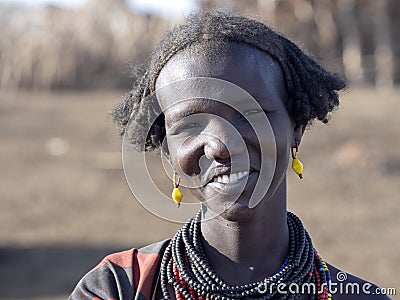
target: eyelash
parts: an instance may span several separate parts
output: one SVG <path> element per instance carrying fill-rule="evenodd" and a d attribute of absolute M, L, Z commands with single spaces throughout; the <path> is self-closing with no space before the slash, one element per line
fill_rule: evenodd
<path fill-rule="evenodd" d="M 270 114 L 274 111 L 268 111 L 260 109 L 250 109 L 252 110 L 248 110 L 242 113 L 241 116 L 242 117 L 244 118 L 247 117 L 258 114 L 258 113 L 262 113 L 262 112 L 266 115 Z"/>
<path fill-rule="evenodd" d="M 170 135 L 177 135 L 185 131 L 185 130 L 189 130 L 191 129 L 200 127 L 200 124 L 196 123 L 192 122 L 194 123 L 183 124 L 185 125 L 178 126 L 175 128 L 171 130 Z"/>
<path fill-rule="evenodd" d="M 197 123 L 190 123 L 188 124 L 187 124 L 179 128 L 180 130 L 189 129 L 199 127 L 201 126 Z"/>
<path fill-rule="evenodd" d="M 193 122 L 194 123 L 190 123 L 183 125 L 179 126 L 172 130 L 170 134 L 173 135 L 177 135 L 185 131 L 186 130 L 188 130 L 196 128 L 201 127 L 201 125 L 197 123 Z M 257 114 L 262 113 L 262 112 L 267 115 L 268 114 L 272 113 L 274 111 L 268 111 L 260 109 L 253 109 L 245 111 L 244 112 L 240 114 L 240 117 L 244 119 L 246 119 L 246 117 L 250 117 Z"/>
<path fill-rule="evenodd" d="M 259 109 L 250 109 L 252 110 L 248 110 L 243 113 L 243 116 L 248 116 L 263 112 L 263 110 Z"/>

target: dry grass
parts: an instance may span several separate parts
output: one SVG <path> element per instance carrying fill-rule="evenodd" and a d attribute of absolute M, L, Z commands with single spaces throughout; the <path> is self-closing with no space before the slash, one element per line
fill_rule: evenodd
<path fill-rule="evenodd" d="M 2 268 L 0 272 L 0 298 L 26 299 L 30 297 L 44 299 L 67 294 L 85 270 L 89 269 L 105 253 L 112 250 L 141 245 L 169 237 L 178 229 L 177 225 L 164 222 L 145 211 L 133 198 L 128 188 L 121 168 L 120 143 L 106 114 L 122 93 L 101 93 L 36 94 L 32 93 L 0 94 L 1 177 L 0 182 L 0 257 Z M 318 125 L 306 134 L 300 154 L 305 166 L 305 179 L 300 181 L 289 171 L 289 207 L 301 217 L 312 236 L 316 247 L 324 258 L 345 270 L 375 282 L 384 287 L 399 287 L 397 274 L 400 263 L 399 217 L 400 143 L 399 133 L 400 121 L 399 91 L 379 93 L 369 89 L 353 91 L 344 97 L 342 106 L 329 126 Z M 17 259 L 6 259 L 19 252 Z M 20 289 L 22 281 L 24 289 Z"/>
<path fill-rule="evenodd" d="M 128 9 L 122 1 L 105 0 L 101 1 L 90 1 L 79 9 L 69 10 L 53 7 L 40 7 L 33 9 L 13 7 L 0 6 L 0 14 L 2 30 L 2 39 L 0 43 L 0 87 L 11 89 L 24 88 L 47 89 L 71 87 L 78 88 L 86 88 L 95 85 L 105 88 L 123 86 L 127 85 L 126 64 L 128 60 L 138 63 L 143 63 L 154 45 L 166 28 L 168 23 L 164 20 L 153 16 L 148 16 L 134 12 Z"/>

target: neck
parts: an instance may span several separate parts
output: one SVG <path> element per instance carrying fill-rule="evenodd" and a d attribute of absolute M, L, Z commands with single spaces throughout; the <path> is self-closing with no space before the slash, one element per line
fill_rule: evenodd
<path fill-rule="evenodd" d="M 242 221 L 228 221 L 220 216 L 215 217 L 203 222 L 201 226 L 203 238 L 204 250 L 209 261 L 214 270 L 227 282 L 231 284 L 242 284 L 260 280 L 267 276 L 273 275 L 279 268 L 285 259 L 288 253 L 289 234 L 288 232 L 286 212 L 286 180 L 284 180 L 272 197 L 267 201 L 263 201 L 257 206 L 249 219 Z"/>

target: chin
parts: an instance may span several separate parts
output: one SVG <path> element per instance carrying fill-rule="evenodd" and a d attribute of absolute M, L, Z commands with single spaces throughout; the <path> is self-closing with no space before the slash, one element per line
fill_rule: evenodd
<path fill-rule="evenodd" d="M 232 197 L 215 197 L 215 195 L 210 196 L 210 197 L 214 196 L 215 198 L 209 201 L 200 200 L 204 206 L 203 205 L 203 209 L 210 211 L 207 215 L 210 217 L 220 217 L 228 221 L 235 222 L 242 222 L 247 221 L 252 218 L 255 214 L 255 208 L 250 208 L 247 197 L 242 195 L 239 199 L 235 199 L 235 202 L 232 203 Z M 202 194 L 198 195 L 196 190 L 191 190 L 192 194 L 198 199 L 201 199 L 203 195 Z"/>
<path fill-rule="evenodd" d="M 230 207 L 225 209 L 220 215 L 220 216 L 226 220 L 233 222 L 243 222 L 248 220 L 252 218 L 252 217 L 255 213 L 254 209 L 249 208 L 248 206 L 244 206 L 237 203 L 233 203 Z"/>

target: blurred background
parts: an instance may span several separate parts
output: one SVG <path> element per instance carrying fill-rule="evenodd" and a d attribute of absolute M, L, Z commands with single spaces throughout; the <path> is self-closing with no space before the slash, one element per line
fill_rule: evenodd
<path fill-rule="evenodd" d="M 145 0 L 0 1 L 0 274 L 0 299 L 65 299 L 82 276 L 109 252 L 140 246 L 172 236 L 181 225 L 166 222 L 150 214 L 134 199 L 125 181 L 121 160 L 121 143 L 107 114 L 131 86 L 130 66 L 146 62 L 151 49 L 163 34 L 192 11 L 218 7 L 230 8 L 268 23 L 296 42 L 326 67 L 345 76 L 351 86 L 342 95 L 342 104 L 328 125 L 315 124 L 306 134 L 300 152 L 305 168 L 305 179 L 301 181 L 289 171 L 289 208 L 301 217 L 322 257 L 343 270 L 374 282 L 383 287 L 395 287 L 399 292 L 400 240 L 400 205 L 400 117 L 400 2 L 395 0 L 181 0 L 177 1 Z"/>

